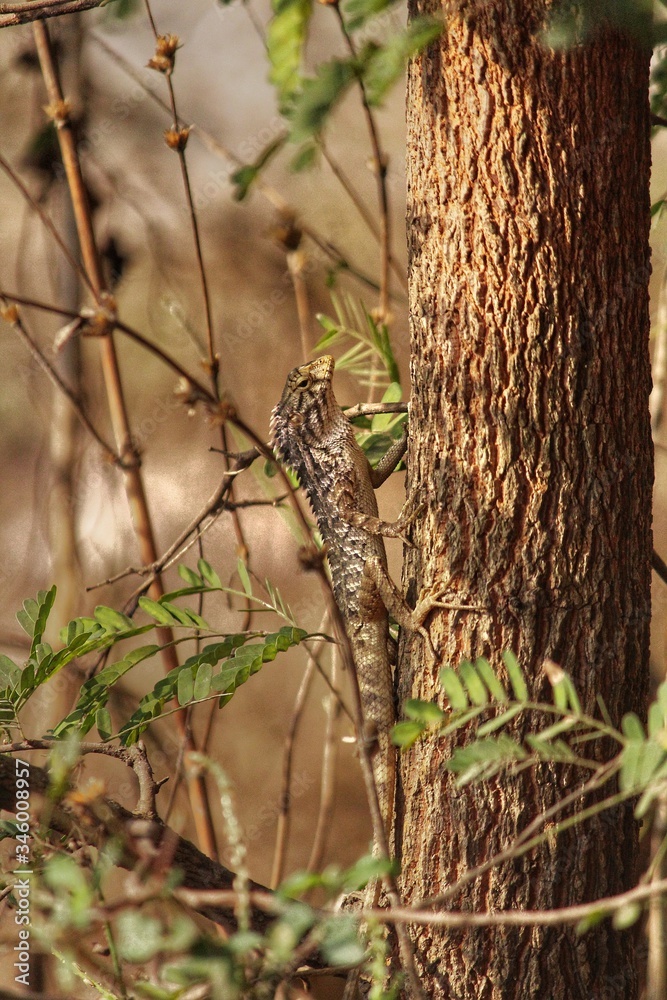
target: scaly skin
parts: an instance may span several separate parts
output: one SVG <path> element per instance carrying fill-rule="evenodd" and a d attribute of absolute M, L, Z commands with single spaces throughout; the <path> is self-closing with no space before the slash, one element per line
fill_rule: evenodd
<path fill-rule="evenodd" d="M 310 502 L 326 547 L 331 573 L 334 596 L 346 628 L 357 673 L 367 734 L 377 740 L 373 766 L 383 820 L 389 841 L 393 817 L 395 789 L 396 752 L 389 738 L 395 719 L 392 677 L 388 651 L 388 613 L 378 588 L 378 580 L 387 575 L 387 559 L 381 534 L 398 536 L 402 526 L 379 521 L 374 488 L 388 476 L 406 449 L 405 438 L 393 448 L 374 471 L 356 440 L 352 426 L 342 412 L 332 390 L 334 358 L 326 356 L 291 371 L 281 399 L 272 414 L 271 427 L 276 451 L 298 476 Z"/>

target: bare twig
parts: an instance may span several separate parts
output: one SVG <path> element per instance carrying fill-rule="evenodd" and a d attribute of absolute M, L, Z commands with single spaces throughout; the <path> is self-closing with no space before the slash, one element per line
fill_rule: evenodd
<path fill-rule="evenodd" d="M 391 403 L 360 403 L 343 410 L 348 419 L 353 419 L 362 415 L 369 416 L 385 413 L 403 413 L 408 412 L 408 404 L 403 402 Z"/>
<path fill-rule="evenodd" d="M 33 25 L 35 42 L 49 101 L 49 110 L 57 129 L 58 140 L 71 198 L 83 262 L 98 303 L 103 301 L 106 293 L 76 141 L 72 127 L 68 102 L 64 99 L 46 24 L 40 20 Z M 140 458 L 133 443 L 113 337 L 110 332 L 100 338 L 102 365 L 113 428 L 123 465 L 125 483 L 143 561 L 150 564 L 158 558 L 155 539 L 140 469 Z M 217 852 L 213 822 L 204 777 L 198 773 L 189 776 L 188 785 L 193 815 L 200 843 L 208 853 L 214 856 Z M 163 627 L 158 632 L 166 671 L 179 666 L 171 630 Z M 160 578 L 156 576 L 151 587 L 152 597 L 157 600 L 165 593 Z M 176 721 L 182 733 L 186 730 L 183 714 L 179 713 Z M 195 749 L 191 741 L 188 749 Z"/>
<path fill-rule="evenodd" d="M 215 404 L 216 400 L 208 389 L 204 385 L 158 345 L 153 342 L 124 322 L 114 317 L 111 321 L 112 325 L 128 337 L 156 356 L 187 382 L 201 397 L 205 401 Z M 0 290 L 0 297 L 35 309 L 46 311 L 72 319 L 82 319 L 82 335 L 88 335 L 84 325 L 93 318 L 88 310 L 78 312 L 9 292 L 4 290 Z"/>
<path fill-rule="evenodd" d="M 27 23 L 67 14 L 80 12 L 100 6 L 103 0 L 36 0 L 36 2 L 14 4 L 0 3 L 0 28 Z"/>
<path fill-rule="evenodd" d="M 43 207 L 32 195 L 27 187 L 5 158 L 0 153 L 0 166 L 20 191 L 26 201 L 37 214 L 45 227 L 56 243 L 74 272 L 76 273 L 94 294 L 93 287 L 86 271 L 72 255 L 50 217 Z M 33 7 L 34 3 L 25 6 Z"/>
<path fill-rule="evenodd" d="M 311 333 L 310 329 L 311 321 L 309 298 L 304 272 L 305 257 L 303 251 L 298 249 L 287 252 L 287 264 L 293 287 L 298 317 L 301 342 L 301 353 L 303 361 L 307 361 L 310 357 L 311 345 Z"/>
<path fill-rule="evenodd" d="M 311 872 L 320 871 L 323 862 L 333 809 L 335 786 L 336 736 L 336 724 L 342 705 L 332 690 L 327 699 L 327 720 L 324 740 L 319 809 L 310 857 L 306 869 Z M 337 677 L 337 649 L 333 648 L 331 659 L 332 663 L 331 682 L 335 689 Z"/>
<path fill-rule="evenodd" d="M 390 249 L 390 219 L 388 193 L 386 181 L 387 161 L 386 155 L 382 149 L 374 115 L 369 103 L 363 78 L 360 74 L 358 78 L 359 89 L 373 154 L 373 172 L 376 178 L 379 214 L 380 246 L 380 281 L 379 308 L 382 322 L 387 322 L 389 311 L 389 271 Z M 351 56 L 356 60 L 357 56 L 356 46 L 348 30 L 339 4 L 333 4 L 334 10 L 339 22 L 340 28 Z"/>
<path fill-rule="evenodd" d="M 341 166 L 333 157 L 324 142 L 320 141 L 320 147 L 324 159 L 352 202 L 374 238 L 380 243 L 382 236 L 375 218 L 371 213 Z M 407 291 L 407 277 L 406 273 L 389 249 L 389 264 L 404 291 Z"/>
<path fill-rule="evenodd" d="M 652 567 L 653 569 L 664 583 L 667 584 L 667 565 L 657 552 L 653 548 L 652 553 Z"/>
<path fill-rule="evenodd" d="M 324 640 L 318 640 L 314 648 L 308 651 L 308 662 L 295 701 L 283 748 L 283 770 L 280 797 L 280 810 L 278 818 L 273 864 L 270 885 L 275 889 L 282 879 L 284 871 L 284 864 L 290 825 L 291 785 L 293 754 L 297 731 L 300 723 L 315 669 L 319 669 L 317 658 L 324 644 Z M 319 632 L 324 631 L 329 615 L 325 614 L 317 630 Z"/>
<path fill-rule="evenodd" d="M 3 311 L 3 317 L 13 328 L 28 347 L 32 355 L 60 391 L 65 395 L 82 424 L 100 446 L 109 459 L 115 464 L 122 465 L 122 459 L 115 451 L 111 445 L 106 442 L 98 432 L 88 417 L 76 396 L 62 379 L 56 369 L 48 360 L 25 326 L 17 308 L 8 305 L 8 297 L 0 290 L 0 298 L 7 305 Z"/>
<path fill-rule="evenodd" d="M 299 220 L 299 226 L 304 235 L 308 236 L 337 269 L 344 271 L 356 280 L 375 291 L 379 291 L 379 285 L 377 281 L 350 262 L 340 248 L 316 229 L 303 220 Z M 146 83 L 142 76 L 123 55 L 119 53 L 99 35 L 91 32 L 91 37 L 119 67 L 138 84 L 147 95 L 166 112 L 170 114 L 171 108 Z M 197 124 L 193 129 L 193 136 L 212 152 L 227 161 L 231 168 L 236 169 L 244 163 L 208 131 Z M 279 192 L 260 177 L 253 183 L 253 188 L 273 206 L 282 217 L 297 217 L 298 213 L 283 197 Z"/>
<path fill-rule="evenodd" d="M 452 927 L 535 926 L 561 926 L 565 924 L 576 924 L 588 918 L 599 915 L 610 916 L 633 903 L 639 903 L 667 894 L 667 879 L 661 879 L 640 885 L 624 893 L 595 900 L 591 902 L 549 910 L 509 910 L 480 913 L 445 911 L 434 912 L 404 907 L 385 909 L 370 909 L 362 912 L 362 916 L 385 922 Z"/>
<path fill-rule="evenodd" d="M 160 788 L 167 778 L 157 782 L 155 781 L 145 745 L 140 739 L 136 744 L 128 747 L 116 746 L 109 743 L 97 743 L 83 742 L 78 745 L 77 750 L 81 755 L 94 754 L 109 756 L 122 761 L 134 771 L 138 781 L 140 796 L 133 814 L 151 820 L 157 818 L 156 796 Z M 58 743 L 57 739 L 29 739 L 0 746 L 0 753 L 21 753 L 35 751 L 52 750 Z"/>
<path fill-rule="evenodd" d="M 204 305 L 208 351 L 208 364 L 216 396 L 219 398 L 219 389 L 217 379 L 219 367 L 219 360 L 215 352 L 212 315 L 206 270 L 204 266 L 199 227 L 189 177 L 186 154 L 186 147 L 190 128 L 182 128 L 177 110 L 172 77 L 175 51 L 167 65 L 162 70 L 168 89 L 170 109 L 173 123 L 171 133 L 174 137 L 174 142 L 170 141 L 170 133 L 167 133 L 167 144 L 177 152 L 179 161 L 188 208 Z M 164 37 L 159 35 L 153 16 L 149 0 L 143 0 L 157 45 L 155 56 L 159 55 Z"/>

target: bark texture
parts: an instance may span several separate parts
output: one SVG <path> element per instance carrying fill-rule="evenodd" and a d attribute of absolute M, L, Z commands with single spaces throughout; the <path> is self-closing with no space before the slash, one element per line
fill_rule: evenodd
<path fill-rule="evenodd" d="M 502 649 L 515 650 L 536 694 L 548 692 L 541 665 L 550 656 L 572 675 L 585 706 L 593 711 L 597 691 L 602 694 L 616 724 L 628 709 L 644 715 L 647 692 L 650 597 L 652 456 L 648 408 L 649 148 L 648 51 L 630 37 L 608 27 L 570 51 L 554 52 L 540 42 L 546 7 L 531 1 L 477 3 L 445 3 L 446 34 L 410 67 L 408 101 L 408 221 L 413 385 L 409 489 L 431 482 L 436 496 L 409 553 L 404 576 L 414 599 L 423 588 L 448 586 L 463 602 L 488 607 L 488 613 L 440 613 L 429 620 L 439 663 L 430 663 L 423 642 L 414 642 L 412 662 L 401 661 L 399 704 L 407 697 L 443 700 L 437 677 L 440 666 L 483 655 L 498 665 Z M 428 997 L 632 1000 L 637 994 L 636 932 L 617 933 L 607 923 L 579 939 L 572 929 L 474 930 L 452 933 L 422 927 L 415 931 L 418 959 Z M 583 776 L 550 766 L 458 790 L 444 767 L 453 744 L 426 740 L 401 757 L 402 813 L 399 818 L 404 894 L 410 901 L 435 894 L 506 845 L 539 813 Z M 451 905 L 456 909 L 551 908 L 619 892 L 634 884 L 638 829 L 629 807 L 605 815 L 472 883 Z M 438 6 L 411 0 L 412 15 Z"/>

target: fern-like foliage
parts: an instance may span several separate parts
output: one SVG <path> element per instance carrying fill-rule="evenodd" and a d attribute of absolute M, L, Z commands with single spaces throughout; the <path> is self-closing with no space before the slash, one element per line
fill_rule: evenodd
<path fill-rule="evenodd" d="M 36 599 L 27 600 L 16 616 L 31 640 L 30 656 L 22 666 L 5 656 L 0 657 L 0 723 L 6 728 L 20 728 L 19 714 L 33 694 L 69 663 L 90 653 L 101 652 L 161 627 L 168 627 L 179 635 L 175 643 L 206 632 L 217 638 L 159 680 L 140 700 L 135 710 L 114 735 L 107 704 L 115 685 L 133 668 L 161 653 L 164 644 L 152 643 L 129 650 L 122 658 L 107 664 L 83 684 L 75 708 L 55 727 L 51 735 L 59 740 L 73 734 L 86 735 L 95 725 L 102 740 L 117 738 L 126 746 L 136 742 L 152 721 L 162 715 L 170 701 L 176 704 L 173 710 L 214 698 L 222 708 L 239 687 L 282 652 L 308 639 L 308 633 L 295 624 L 290 609 L 267 580 L 265 588 L 268 599 L 255 595 L 245 565 L 238 564 L 242 588 L 239 592 L 223 586 L 213 568 L 202 558 L 197 572 L 185 566 L 178 569 L 187 586 L 164 595 L 157 601 L 141 596 L 138 606 L 150 621 L 142 625 L 115 609 L 100 604 L 91 616 L 76 617 L 61 633 L 62 648 L 56 651 L 42 640 L 57 589 L 39 592 Z M 271 634 L 257 631 L 217 635 L 200 614 L 175 602 L 185 597 L 216 592 L 236 593 L 255 602 L 260 610 L 274 612 L 289 623 Z"/>
<path fill-rule="evenodd" d="M 546 662 L 545 672 L 551 684 L 553 702 L 544 703 L 531 700 L 527 680 L 515 656 L 506 651 L 503 660 L 511 692 L 507 688 L 503 677 L 493 669 L 487 660 L 463 661 L 457 670 L 447 667 L 440 672 L 440 680 L 449 705 L 449 712 L 445 712 L 435 703 L 411 699 L 404 706 L 405 719 L 394 727 L 393 740 L 403 750 L 425 736 L 445 737 L 466 726 L 477 723 L 470 742 L 455 749 L 447 765 L 457 776 L 457 785 L 488 779 L 502 771 L 541 762 L 560 762 L 581 767 L 594 773 L 601 769 L 603 757 L 584 756 L 583 749 L 602 739 L 614 741 L 618 748 L 617 756 L 604 764 L 607 770 L 606 781 L 616 781 L 621 799 L 639 797 L 634 811 L 638 818 L 643 816 L 655 800 L 667 791 L 667 681 L 661 684 L 649 709 L 646 729 L 635 713 L 625 714 L 619 729 L 614 726 L 603 703 L 599 698 L 600 718 L 584 712 L 571 677 L 555 664 Z M 510 725 L 523 713 L 544 717 L 544 727 L 518 738 Z"/>

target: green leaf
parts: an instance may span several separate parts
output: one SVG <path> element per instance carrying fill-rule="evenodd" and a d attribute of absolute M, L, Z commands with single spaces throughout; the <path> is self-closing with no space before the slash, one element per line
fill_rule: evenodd
<path fill-rule="evenodd" d="M 327 963 L 332 966 L 355 966 L 363 960 L 365 953 L 365 948 L 359 937 L 359 930 L 357 920 L 351 915 L 339 913 L 334 916 L 324 920 L 320 928 L 322 935 L 321 949 Z"/>
<path fill-rule="evenodd" d="M 237 561 L 237 571 L 244 591 L 247 596 L 252 596 L 252 585 L 246 564 L 240 557 Z"/>
<path fill-rule="evenodd" d="M 526 736 L 526 743 L 531 749 L 535 753 L 544 761 L 555 761 L 568 762 L 576 760 L 576 756 L 569 746 L 563 741 L 558 740 L 554 741 L 543 739 L 540 734 L 530 734 Z"/>
<path fill-rule="evenodd" d="M 413 745 L 416 741 L 423 733 L 425 729 L 425 724 L 415 721 L 401 721 L 394 726 L 391 731 L 391 738 L 393 744 L 402 749 L 406 749 Z"/>
<path fill-rule="evenodd" d="M 226 704 L 240 685 L 244 683 L 267 662 L 273 660 L 278 653 L 302 642 L 309 634 L 303 630 L 292 626 L 285 626 L 277 632 L 269 634 L 260 642 L 252 643 L 244 649 L 245 645 L 251 637 L 244 633 L 228 636 L 224 641 L 206 645 L 200 652 L 189 658 L 183 665 L 173 669 L 156 683 L 152 691 L 142 698 L 136 710 L 118 733 L 122 743 L 129 746 L 138 739 L 152 721 L 161 714 L 166 704 L 176 698 L 181 706 L 193 700 L 195 693 L 195 674 L 207 663 L 213 668 L 222 662 L 221 670 L 210 678 L 210 690 L 221 695 L 220 705 Z M 202 676 L 202 686 L 207 676 L 206 670 Z"/>
<path fill-rule="evenodd" d="M 385 414 L 377 414 L 372 418 L 371 427 L 373 433 L 381 433 L 387 430 L 396 421 L 398 414 L 387 413 Z M 383 394 L 382 399 L 382 403 L 397 403 L 401 401 L 402 397 L 402 388 L 399 382 L 391 382 Z"/>
<path fill-rule="evenodd" d="M 95 719 L 96 726 L 100 737 L 102 741 L 110 740 L 112 731 L 111 720 L 109 711 L 105 708 L 101 708 L 96 712 Z"/>
<path fill-rule="evenodd" d="M 204 662 L 199 667 L 197 671 L 194 686 L 193 696 L 195 700 L 202 700 L 208 697 L 210 693 L 211 683 L 213 668 L 211 664 Z"/>
<path fill-rule="evenodd" d="M 466 689 L 471 702 L 476 705 L 480 706 L 488 703 L 488 697 L 486 688 L 477 672 L 476 668 L 470 660 L 462 660 L 459 666 L 459 675 Z"/>
<path fill-rule="evenodd" d="M 144 912 L 134 911 L 126 909 L 119 914 L 116 920 L 117 940 L 117 946 L 120 954 L 127 962 L 140 963 L 148 961 L 162 949 L 163 941 L 162 925 L 160 920 Z"/>
<path fill-rule="evenodd" d="M 200 558 L 197 565 L 200 573 L 204 580 L 213 588 L 218 589 L 222 589 L 222 584 L 218 575 L 207 561 L 202 558 Z"/>
<path fill-rule="evenodd" d="M 479 657 L 474 663 L 478 673 L 484 682 L 493 700 L 501 704 L 507 703 L 509 699 L 506 690 L 489 663 L 487 659 Z"/>
<path fill-rule="evenodd" d="M 654 742 L 635 739 L 631 739 L 626 744 L 621 753 L 621 768 L 619 776 L 619 784 L 622 791 L 641 790 L 652 780 L 658 770 L 664 763 L 667 755 L 664 749 Z"/>
<path fill-rule="evenodd" d="M 138 602 L 140 607 L 160 625 L 172 626 L 174 622 L 172 615 L 159 603 L 142 595 Z"/>
<path fill-rule="evenodd" d="M 183 667 L 178 674 L 177 687 L 177 698 L 180 705 L 185 706 L 194 698 L 194 679 L 191 667 Z"/>
<path fill-rule="evenodd" d="M 387 858 L 381 858 L 367 853 L 359 859 L 348 869 L 342 875 L 340 882 L 341 888 L 347 892 L 357 891 L 363 888 L 374 879 L 380 878 L 393 871 L 397 875 L 396 864 Z"/>
<path fill-rule="evenodd" d="M 44 868 L 44 881 L 53 890 L 56 904 L 52 918 L 58 924 L 82 930 L 87 928 L 91 919 L 91 909 L 93 902 L 93 894 L 82 870 L 70 856 L 63 853 L 47 859 Z"/>
<path fill-rule="evenodd" d="M 296 144 L 317 137 L 323 129 L 327 119 L 336 105 L 356 78 L 356 71 L 351 59 L 333 59 L 318 66 L 316 76 L 304 80 L 301 92 L 295 98 L 289 113 L 290 131 L 290 140 Z"/>
<path fill-rule="evenodd" d="M 639 741 L 643 742 L 646 739 L 643 727 L 641 722 L 635 713 L 627 713 L 622 720 L 621 727 L 624 734 L 630 741 Z"/>
<path fill-rule="evenodd" d="M 430 702 L 417 699 L 409 699 L 405 702 L 404 709 L 405 715 L 410 719 L 423 723 L 426 725 L 440 722 L 445 718 L 445 714 L 435 702 Z"/>
<path fill-rule="evenodd" d="M 439 676 L 440 682 L 446 694 L 453 711 L 461 711 L 467 708 L 469 704 L 468 697 L 457 673 L 450 667 L 445 667 L 440 672 Z"/>
<path fill-rule="evenodd" d="M 511 651 L 505 651 L 502 655 L 508 673 L 509 679 L 517 701 L 525 703 L 528 699 L 528 688 L 520 666 L 516 657 Z"/>
<path fill-rule="evenodd" d="M 13 689 L 18 682 L 21 674 L 21 668 L 6 655 L 0 653 L 0 690 Z"/>
<path fill-rule="evenodd" d="M 279 136 L 267 145 L 253 163 L 243 165 L 231 174 L 231 180 L 235 187 L 233 194 L 234 200 L 241 201 L 246 198 L 253 183 L 267 164 L 286 142 L 287 134 Z"/>
<path fill-rule="evenodd" d="M 99 606 L 95 608 L 94 614 L 95 620 L 101 624 L 106 630 L 111 632 L 128 630 L 134 628 L 134 622 L 127 616 L 111 608 L 104 606 Z"/>
<path fill-rule="evenodd" d="M 656 700 L 649 706 L 647 727 L 649 736 L 653 737 L 667 729 L 667 683 L 663 682 L 659 687 L 656 696 Z"/>
<path fill-rule="evenodd" d="M 624 905 L 614 913 L 612 920 L 613 927 L 617 930 L 624 930 L 634 925 L 642 914 L 642 907 L 640 903 L 636 902 L 631 902 Z"/>
<path fill-rule="evenodd" d="M 28 599 L 24 601 L 23 609 L 17 612 L 16 616 L 20 625 L 32 640 L 30 655 L 33 655 L 35 649 L 41 642 L 45 627 L 56 596 L 56 587 L 52 586 L 49 591 L 39 591 L 36 600 Z"/>
<path fill-rule="evenodd" d="M 523 711 L 523 705 L 515 705 L 500 715 L 491 719 L 477 728 L 477 737 L 483 737 L 503 727 Z"/>
<path fill-rule="evenodd" d="M 526 760 L 528 755 L 524 747 L 504 734 L 496 738 L 479 739 L 465 747 L 457 748 L 447 763 L 447 767 L 458 775 L 457 785 L 462 786 L 471 782 L 489 777 L 511 764 Z"/>
<path fill-rule="evenodd" d="M 294 172 L 300 172 L 311 168 L 316 164 L 319 150 L 317 144 L 311 140 L 301 144 L 297 152 L 292 158 L 290 162 L 290 169 Z"/>
<path fill-rule="evenodd" d="M 380 46 L 369 43 L 362 54 L 363 76 L 368 103 L 372 106 L 380 105 L 395 82 L 401 77 L 410 58 L 422 51 L 442 34 L 444 25 L 441 19 L 426 15 L 414 17 L 404 31 L 392 34 L 387 41 Z"/>
<path fill-rule="evenodd" d="M 192 570 L 183 564 L 179 564 L 178 571 L 179 576 L 187 583 L 189 588 L 200 588 L 204 581 Z"/>
<path fill-rule="evenodd" d="M 279 106 L 282 113 L 286 111 L 301 88 L 303 52 L 305 45 L 308 25 L 312 11 L 312 0 L 273 0 L 272 5 L 274 15 L 268 26 L 266 40 L 267 52 L 271 66 L 269 77 L 271 83 L 277 88 Z"/>
<path fill-rule="evenodd" d="M 105 666 L 100 672 L 83 683 L 75 708 L 53 729 L 53 735 L 58 738 L 73 730 L 84 736 L 91 729 L 95 721 L 97 711 L 106 705 L 112 686 L 133 667 L 144 660 L 152 657 L 158 653 L 162 647 L 154 644 L 133 649 L 123 660 Z"/>
<path fill-rule="evenodd" d="M 388 8 L 397 4 L 397 0 L 348 0 L 344 8 L 347 30 L 353 32 L 364 26 L 367 22 L 388 9 Z"/>
<path fill-rule="evenodd" d="M 541 740 L 546 741 L 551 740 L 565 732 L 569 731 L 578 724 L 576 718 L 569 716 L 553 724 L 537 734 Z"/>
<path fill-rule="evenodd" d="M 576 933 L 579 935 L 586 933 L 600 924 L 608 915 L 608 910 L 601 907 L 598 909 L 593 911 L 576 924 Z"/>

